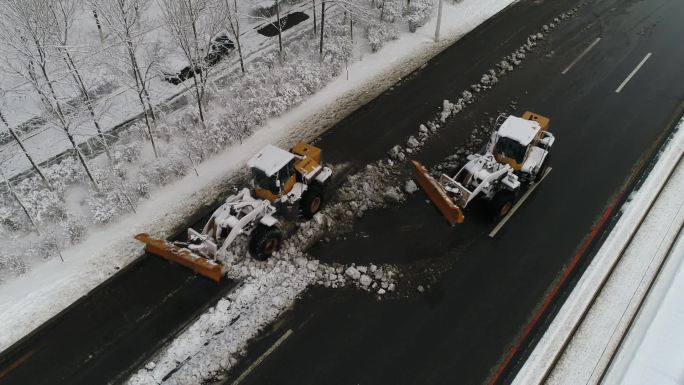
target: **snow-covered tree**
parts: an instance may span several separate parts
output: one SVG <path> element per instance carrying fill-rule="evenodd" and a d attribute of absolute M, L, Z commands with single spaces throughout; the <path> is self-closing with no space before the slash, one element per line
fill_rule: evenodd
<path fill-rule="evenodd" d="M 192 93 L 197 105 L 200 122 L 205 130 L 206 124 L 204 106 L 208 80 L 211 70 L 211 66 L 207 59 L 207 55 L 211 52 L 214 39 L 223 28 L 225 10 L 218 0 L 160 0 L 166 27 L 173 37 L 176 44 L 183 54 L 189 65 L 193 80 L 194 89 Z"/>
<path fill-rule="evenodd" d="M 71 81 L 82 99 L 83 105 L 87 110 L 96 129 L 98 138 L 100 143 L 103 147 L 108 158 L 112 160 L 107 141 L 97 118 L 94 103 L 89 93 L 89 88 L 74 58 L 74 54 L 71 50 L 70 39 L 70 34 L 73 24 L 75 14 L 81 4 L 80 0 L 52 0 L 48 5 L 52 19 L 50 23 L 51 27 L 51 35 L 54 40 L 54 46 L 61 56 L 66 66 L 67 71 L 72 75 L 66 79 Z"/>
<path fill-rule="evenodd" d="M 240 33 L 239 14 L 237 4 L 237 0 L 224 0 L 225 7 L 226 13 L 226 21 L 227 27 L 236 43 L 238 51 L 242 74 L 245 72 L 245 67 L 242 52 L 241 42 L 240 37 Z"/>
<path fill-rule="evenodd" d="M 38 227 L 36 222 L 26 206 L 23 201 L 12 186 L 8 178 L 2 168 L 0 167 L 0 179 L 5 188 L 7 192 L 15 201 L 29 220 L 33 228 L 39 233 Z M 0 160 L 0 166 L 7 161 L 3 156 Z M 44 177 L 41 172 L 41 176 Z"/>
<path fill-rule="evenodd" d="M 113 35 L 125 58 L 126 76 L 132 79 L 142 110 L 148 134 L 155 156 L 159 156 L 155 141 L 154 129 L 157 119 L 151 99 L 148 87 L 148 76 L 152 67 L 153 61 L 145 65 L 141 63 L 139 56 L 142 49 L 144 32 L 144 26 L 141 22 L 141 15 L 149 6 L 152 0 L 88 0 L 92 9 L 96 12 L 97 18 L 109 32 Z"/>
<path fill-rule="evenodd" d="M 26 148 L 20 135 L 14 127 L 10 126 L 4 115 L 0 109 L 0 121 L 5 127 L 19 147 L 21 151 L 27 159 L 31 165 L 33 169 L 48 186 L 51 186 L 49 181 L 44 174 L 42 170 L 38 164 L 33 158 Z"/>
<path fill-rule="evenodd" d="M 65 96 L 57 90 L 56 85 L 64 79 L 64 71 L 57 65 L 59 53 L 53 48 L 53 26 L 54 18 L 51 10 L 52 0 L 5 0 L 0 3 L 0 37 L 3 41 L 6 49 L 2 56 L 8 68 L 28 81 L 39 96 L 46 118 L 62 131 L 68 139 L 75 153 L 91 182 L 97 187 L 97 183 L 92 174 L 86 160 L 77 143 L 73 133 L 79 122 L 73 118 L 74 114 L 73 108 L 65 101 Z"/>

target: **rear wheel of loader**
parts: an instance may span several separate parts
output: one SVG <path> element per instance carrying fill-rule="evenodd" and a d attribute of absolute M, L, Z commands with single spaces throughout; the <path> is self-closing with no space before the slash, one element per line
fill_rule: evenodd
<path fill-rule="evenodd" d="M 492 216 L 495 221 L 497 221 L 501 219 L 507 215 L 513 207 L 515 199 L 515 195 L 512 191 L 504 190 L 497 193 L 492 200 L 491 204 Z"/>
<path fill-rule="evenodd" d="M 249 246 L 250 253 L 256 260 L 266 260 L 280 247 L 282 240 L 282 233 L 275 227 L 270 227 L 260 224 L 253 230 Z"/>
<path fill-rule="evenodd" d="M 534 183 L 536 183 L 540 182 L 547 170 L 549 166 L 550 158 L 550 154 L 547 154 L 546 158 L 545 158 L 540 167 L 538 172 L 535 176 Z"/>
<path fill-rule="evenodd" d="M 301 208 L 302 214 L 306 219 L 310 219 L 322 208 L 323 204 L 323 190 L 321 186 L 317 184 L 312 184 L 307 190 L 304 194 L 301 201 Z"/>

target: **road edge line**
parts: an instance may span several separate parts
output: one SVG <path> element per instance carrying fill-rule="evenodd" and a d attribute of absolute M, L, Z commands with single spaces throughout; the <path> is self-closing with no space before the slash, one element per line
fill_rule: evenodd
<path fill-rule="evenodd" d="M 638 191 L 644 198 L 635 202 L 631 202 L 611 232 L 553 320 L 516 376 L 511 383 L 512 385 L 525 384 L 541 384 L 555 364 L 600 290 L 622 253 L 629 243 L 661 191 L 684 154 L 684 132 L 680 132 L 680 128 L 684 128 L 684 118 L 675 127 L 673 140 L 667 144 L 658 161 Z M 608 209 L 615 208 L 612 204 Z"/>

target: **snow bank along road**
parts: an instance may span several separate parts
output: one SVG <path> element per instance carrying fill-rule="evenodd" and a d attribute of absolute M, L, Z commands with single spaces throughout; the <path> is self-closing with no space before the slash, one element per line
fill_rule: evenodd
<path fill-rule="evenodd" d="M 553 156 L 553 172 L 493 240 L 487 237 L 493 225 L 472 210 L 465 225 L 450 229 L 419 193 L 402 206 L 369 214 L 357 223 L 357 236 L 320 245 L 312 251 L 323 261 L 390 262 L 418 270 L 438 270 L 444 273 L 417 278 L 428 290 L 406 297 L 378 302 L 366 293 L 314 289 L 252 347 L 235 378 L 286 332 L 289 337 L 240 382 L 244 383 L 348 384 L 353 383 L 450 383 L 479 384 L 493 377 L 512 349 L 527 326 L 565 265 L 571 261 L 592 225 L 632 179 L 680 112 L 684 91 L 684 52 L 675 49 L 683 30 L 676 16 L 684 12 L 684 3 L 664 0 L 640 1 L 602 0 L 588 3 L 577 18 L 555 31 L 522 66 L 484 97 L 448 123 L 440 138 L 427 143 L 419 158 L 429 166 L 439 162 L 455 150 L 487 113 L 490 117 L 515 100 L 517 105 L 552 117 L 552 131 L 559 137 Z M 228 287 L 206 287 L 207 283 L 169 265 L 178 277 L 175 286 L 161 269 L 142 274 L 133 266 L 112 280 L 127 289 L 137 273 L 144 284 L 145 296 L 134 291 L 114 296 L 110 306 L 94 307 L 111 283 L 64 312 L 47 327 L 19 342 L 0 357 L 0 383 L 104 383 L 115 380 L 148 357 L 159 345 Z M 350 162 L 355 169 L 384 156 L 389 148 L 417 131 L 417 125 L 432 118 L 443 99 L 456 99 L 458 94 L 555 16 L 577 4 L 574 0 L 522 1 L 488 22 L 431 61 L 429 65 L 331 129 L 318 143 L 326 150 L 326 160 L 334 164 Z M 561 74 L 598 36 L 602 39 L 565 73 Z M 140 263 L 164 265 L 162 261 L 146 256 Z M 152 331 L 160 332 L 159 338 L 138 338 Z M 101 319 L 120 328 L 101 328 Z M 634 73 L 635 67 L 650 53 L 649 59 Z M 634 72 L 618 94 L 614 91 Z M 83 317 L 68 316 L 82 310 Z"/>
<path fill-rule="evenodd" d="M 419 193 L 402 206 L 367 215 L 356 224 L 356 236 L 320 245 L 312 252 L 323 261 L 392 263 L 425 270 L 447 265 L 445 274 L 413 282 L 430 288 L 403 299 L 377 301 L 362 293 L 314 289 L 255 344 L 232 378 L 236 378 L 289 329 L 293 333 L 243 378 L 240 385 L 269 383 L 286 384 L 486 384 L 507 382 L 537 335 L 591 258 L 604 226 L 610 225 L 631 184 L 682 113 L 684 94 L 684 52 L 674 48 L 684 31 L 678 16 L 684 12 L 684 4 L 677 1 L 601 1 L 589 2 L 574 19 L 550 35 L 543 46 L 492 91 L 455 118 L 420 153 L 419 160 L 431 166 L 443 160 L 485 114 L 492 116 L 515 99 L 517 106 L 546 114 L 552 118 L 551 129 L 559 139 L 552 155 L 553 172 L 493 240 L 488 237 L 493 225 L 480 219 L 472 209 L 463 225 L 450 229 Z M 392 136 L 398 127 L 414 127 L 419 121 L 410 116 L 438 90 L 458 84 L 456 78 L 463 77 L 473 82 L 497 57 L 488 53 L 493 46 L 506 45 L 517 38 L 515 26 L 503 27 L 515 19 L 533 23 L 552 7 L 568 6 L 562 2 L 539 2 L 527 9 L 524 2 L 503 15 L 499 25 L 492 23 L 458 43 L 469 47 L 478 64 L 460 65 L 448 52 L 432 61 L 409 85 L 411 101 L 387 94 L 344 123 L 361 137 Z M 343 137 L 342 130 L 327 133 L 322 142 Z"/>

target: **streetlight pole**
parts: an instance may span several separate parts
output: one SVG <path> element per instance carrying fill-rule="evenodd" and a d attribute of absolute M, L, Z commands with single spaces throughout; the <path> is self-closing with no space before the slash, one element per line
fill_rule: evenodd
<path fill-rule="evenodd" d="M 438 11 L 437 21 L 435 33 L 435 42 L 439 42 L 439 37 L 441 24 L 443 5 L 443 0 L 439 0 Z"/>

